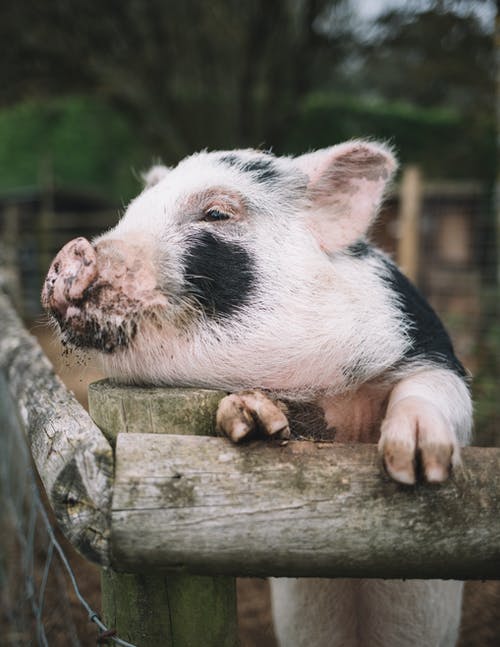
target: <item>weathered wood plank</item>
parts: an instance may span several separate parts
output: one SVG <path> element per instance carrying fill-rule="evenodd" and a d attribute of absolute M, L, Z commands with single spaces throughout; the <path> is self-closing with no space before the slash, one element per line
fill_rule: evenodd
<path fill-rule="evenodd" d="M 220 577 L 215 571 L 208 576 L 167 573 L 144 574 L 139 566 L 137 575 L 105 569 L 101 576 L 103 594 L 102 609 L 107 624 L 116 628 L 120 636 L 141 647 L 191 647 L 199 644 L 205 647 L 233 647 L 237 645 L 236 583 L 234 577 Z M 134 437 L 146 431 L 152 434 L 215 434 L 214 424 L 217 405 L 225 392 L 197 389 L 169 389 L 122 386 L 104 380 L 91 385 L 89 389 L 89 404 L 92 417 L 113 444 L 118 434 Z"/>
<path fill-rule="evenodd" d="M 118 385 L 105 378 L 88 386 L 89 407 L 92 418 L 113 445 L 119 432 L 134 433 L 149 433 L 195 435 L 215 435 L 215 414 L 219 402 L 227 393 L 215 390 L 188 388 L 165 388 Z"/>
<path fill-rule="evenodd" d="M 192 647 L 199 645 L 206 647 L 234 647 L 237 643 L 236 593 L 233 578 L 223 577 L 191 576 L 172 574 L 136 574 L 118 573 L 107 568 L 102 577 L 102 603 L 106 622 L 115 629 L 121 638 L 141 647 Z"/>
<path fill-rule="evenodd" d="M 62 530 L 71 543 L 87 558 L 101 564 L 109 564 L 109 530 L 113 467 L 112 449 L 101 432 L 78 402 L 57 377 L 34 337 L 27 332 L 12 307 L 8 298 L 0 291 L 0 366 L 26 436 L 37 469 Z"/>
<path fill-rule="evenodd" d="M 113 567 L 130 571 L 169 568 L 182 572 L 217 573 L 258 576 L 390 577 L 479 579 L 500 578 L 500 449 L 466 448 L 463 453 L 463 466 L 447 484 L 439 486 L 418 485 L 414 487 L 398 485 L 382 473 L 376 448 L 369 445 L 348 445 L 302 442 L 290 442 L 283 446 L 259 441 L 235 447 L 223 438 L 164 436 L 152 434 L 118 434 L 116 449 L 116 472 L 112 516 Z"/>
<path fill-rule="evenodd" d="M 107 625 L 113 628 L 121 639 L 140 647 L 153 646 L 173 647 L 171 619 L 168 613 L 158 613 L 158 609 L 168 609 L 168 591 L 165 585 L 165 577 L 161 575 L 148 575 L 117 573 L 110 569 L 101 572 L 101 602 L 104 620 Z"/>
<path fill-rule="evenodd" d="M 419 167 L 414 165 L 404 167 L 400 190 L 400 212 L 398 224 L 399 228 L 397 242 L 397 257 L 398 263 L 407 277 L 416 284 L 418 283 L 420 264 L 419 254 L 420 248 L 420 225 L 419 220 L 421 213 L 421 205 L 423 196 L 421 176 Z"/>

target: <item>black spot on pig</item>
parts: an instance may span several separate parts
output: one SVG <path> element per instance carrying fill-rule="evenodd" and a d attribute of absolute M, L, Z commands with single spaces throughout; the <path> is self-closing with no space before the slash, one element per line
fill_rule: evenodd
<path fill-rule="evenodd" d="M 362 259 L 368 256 L 373 252 L 373 248 L 364 240 L 360 240 L 351 244 L 347 249 L 347 253 L 351 256 Z"/>
<path fill-rule="evenodd" d="M 221 157 L 220 156 L 220 161 L 228 166 L 233 167 L 239 167 L 243 164 L 241 157 L 235 154 L 227 154 Z"/>
<path fill-rule="evenodd" d="M 254 160 L 248 161 L 243 165 L 242 170 L 245 172 L 252 172 L 259 182 L 271 182 L 279 178 L 280 172 L 272 159 L 266 158 L 258 158 Z"/>
<path fill-rule="evenodd" d="M 251 173 L 258 182 L 267 183 L 277 180 L 282 175 L 276 164 L 274 158 L 269 155 L 261 155 L 249 160 L 234 154 L 229 154 L 221 157 L 220 161 L 245 173 Z"/>
<path fill-rule="evenodd" d="M 254 265 L 248 252 L 238 244 L 223 240 L 212 233 L 204 230 L 189 242 L 187 252 L 185 256 L 185 275 L 188 295 L 194 297 L 195 302 L 201 306 L 205 314 L 210 317 L 227 317 L 249 302 L 256 280 Z"/>
<path fill-rule="evenodd" d="M 456 358 L 451 340 L 439 318 L 432 308 L 408 279 L 400 272 L 398 268 L 387 259 L 383 258 L 386 271 L 384 278 L 392 292 L 397 296 L 397 301 L 404 317 L 410 328 L 409 332 L 411 341 L 411 345 L 406 354 L 405 359 L 428 359 L 452 370 L 461 377 L 466 377 L 466 372 L 460 361 Z"/>

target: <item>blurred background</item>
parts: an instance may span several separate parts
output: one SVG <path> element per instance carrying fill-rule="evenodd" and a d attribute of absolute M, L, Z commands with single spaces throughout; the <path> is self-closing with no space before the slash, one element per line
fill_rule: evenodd
<path fill-rule="evenodd" d="M 277 154 L 297 154 L 352 138 L 370 136 L 393 144 L 402 166 L 372 237 L 399 261 L 447 323 L 461 358 L 474 376 L 476 411 L 476 444 L 500 445 L 499 360 L 500 354 L 498 208 L 495 201 L 498 109 L 495 33 L 496 2 L 485 0 L 252 0 L 107 0 L 25 0 L 3 3 L 0 24 L 0 262 L 23 317 L 49 353 L 62 376 L 85 405 L 87 382 L 99 375 L 89 360 L 64 356 L 41 315 L 38 295 L 51 258 L 64 242 L 77 235 L 91 236 L 113 225 L 131 197 L 141 191 L 140 172 L 159 160 L 169 165 L 195 150 L 251 147 L 270 149 Z M 243 623 L 260 613 L 256 594 L 241 603 L 247 610 Z M 268 631 L 244 644 L 273 644 Z"/>

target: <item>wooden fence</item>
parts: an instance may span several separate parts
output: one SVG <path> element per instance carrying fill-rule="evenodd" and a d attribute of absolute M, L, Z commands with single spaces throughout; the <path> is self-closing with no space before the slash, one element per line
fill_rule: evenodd
<path fill-rule="evenodd" d="M 277 443 L 256 442 L 237 447 L 214 435 L 213 416 L 222 392 L 197 390 L 123 387 L 105 381 L 92 384 L 89 391 L 90 417 L 60 382 L 34 338 L 24 329 L 7 296 L 0 289 L 0 388 L 15 408 L 47 495 L 63 533 L 84 556 L 102 567 L 103 617 L 121 638 L 140 647 L 201 645 L 217 647 L 237 645 L 235 576 L 285 576 L 500 579 L 500 449 L 468 448 L 463 451 L 463 465 L 445 485 L 408 487 L 396 484 L 382 473 L 375 446 L 294 441 Z"/>

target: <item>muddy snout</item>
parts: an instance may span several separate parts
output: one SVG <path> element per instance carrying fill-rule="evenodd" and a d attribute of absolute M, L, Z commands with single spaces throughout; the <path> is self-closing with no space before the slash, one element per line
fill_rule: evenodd
<path fill-rule="evenodd" d="M 57 315 L 64 316 L 70 304 L 80 301 L 83 297 L 86 290 L 93 284 L 97 277 L 97 262 L 96 253 L 90 242 L 83 237 L 79 237 L 67 243 L 59 252 L 50 266 L 43 288 L 41 298 L 43 307 Z"/>
<path fill-rule="evenodd" d="M 56 256 L 48 272 L 41 295 L 42 305 L 58 323 L 64 342 L 80 348 L 90 348 L 110 353 L 127 346 L 136 335 L 139 321 L 163 319 L 168 303 L 164 293 L 158 285 L 151 244 L 134 233 L 135 240 L 124 240 L 117 238 L 103 238 L 93 244 L 81 236 L 66 244 Z"/>

